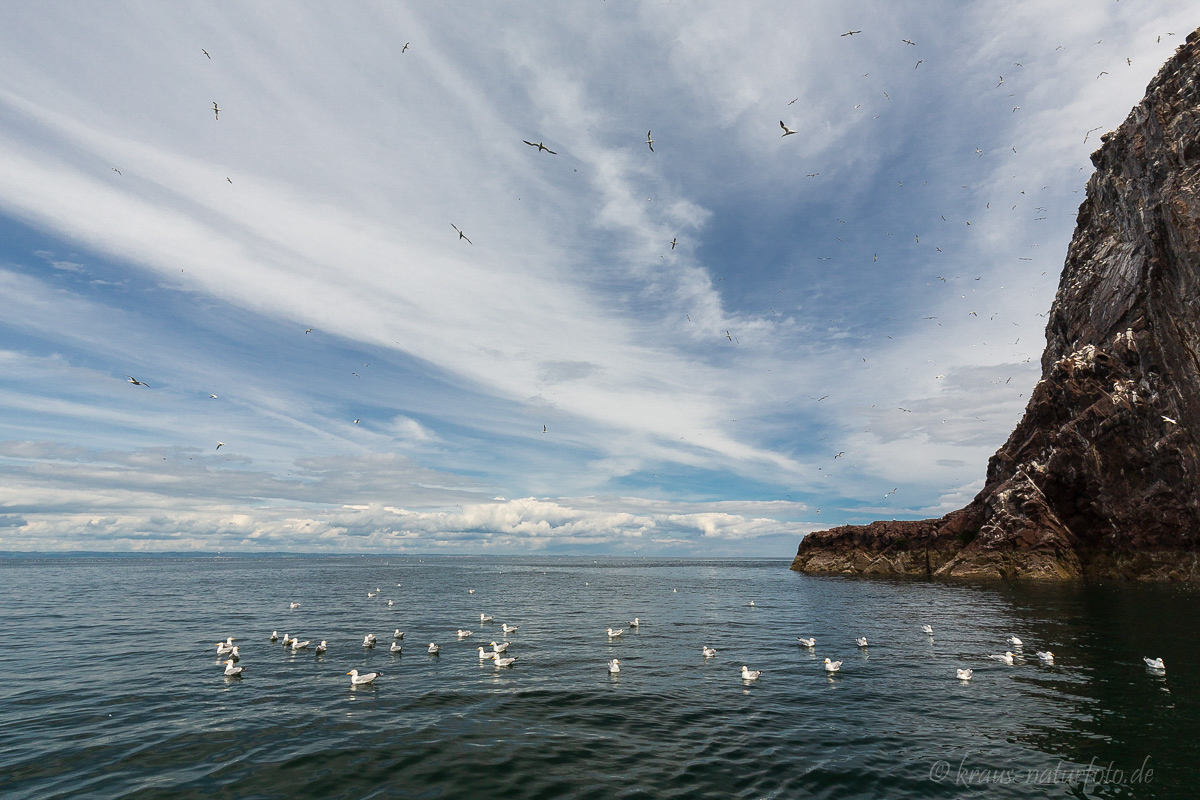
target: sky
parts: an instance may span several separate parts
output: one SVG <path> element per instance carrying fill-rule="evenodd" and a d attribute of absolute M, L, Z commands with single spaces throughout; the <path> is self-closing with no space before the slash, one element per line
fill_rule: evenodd
<path fill-rule="evenodd" d="M 325 3 L 2 3 L 0 11 L 0 550 L 791 556 L 805 533 L 847 523 L 936 517 L 965 505 L 982 488 L 987 461 L 1016 425 L 1039 375 L 1046 320 L 1101 135 L 1121 123 L 1200 16 L 1190 0 L 935 2 L 670 1 Z"/>

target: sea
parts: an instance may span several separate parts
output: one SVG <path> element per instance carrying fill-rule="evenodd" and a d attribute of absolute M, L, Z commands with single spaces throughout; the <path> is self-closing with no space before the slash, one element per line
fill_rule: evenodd
<path fill-rule="evenodd" d="M 1182 798 L 1200 797 L 1200 592 L 1170 585 L 936 582 L 807 576 L 789 571 L 789 561 L 592 557 L 96 557 L 0 558 L 0 797 L 10 800 L 105 798 L 857 798 L 1061 797 Z M 227 679 L 215 643 L 233 636 L 244 675 Z M 509 642 L 507 668 L 477 657 L 492 642 Z M 273 631 L 313 642 L 296 653 L 269 639 Z M 371 685 L 351 687 L 350 670 L 381 673 Z M 404 633 L 399 655 L 388 651 L 397 628 Z M 1143 657 L 1163 658 L 1165 670 L 1147 669 Z M 741 666 L 762 672 L 756 680 L 743 680 Z M 1054 664 L 1041 664 L 1036 651 L 1052 651 Z M 839 672 L 827 673 L 824 659 L 843 662 Z M 968 682 L 955 678 L 960 667 L 975 671 Z M 368 632 L 379 637 L 374 649 L 362 646 Z M 1012 666 L 989 657 L 1013 652 Z"/>

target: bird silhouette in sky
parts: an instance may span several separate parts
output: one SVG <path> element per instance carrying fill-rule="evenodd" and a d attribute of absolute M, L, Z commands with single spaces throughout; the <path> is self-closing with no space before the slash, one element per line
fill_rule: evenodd
<path fill-rule="evenodd" d="M 785 137 L 788 135 L 794 134 L 797 132 L 795 130 L 791 129 L 781 120 L 779 123 L 784 132 L 781 137 Z"/>
<path fill-rule="evenodd" d="M 207 59 L 208 57 L 211 61 L 211 56 L 206 49 L 202 48 L 202 52 L 206 55 Z"/>
<path fill-rule="evenodd" d="M 653 152 L 654 150 L 653 145 L 654 141 L 651 137 L 651 130 L 648 130 L 647 135 L 646 143 L 647 143 L 650 151 Z"/>
<path fill-rule="evenodd" d="M 452 227 L 458 232 L 459 238 L 467 241 L 468 243 L 473 245 L 473 242 L 467 237 L 463 231 L 457 228 L 457 226 L 452 223 Z"/>
<path fill-rule="evenodd" d="M 521 140 L 526 144 L 530 146 L 538 148 L 539 152 L 544 151 L 553 155 L 556 155 L 557 153 L 544 146 L 544 145 L 540 140 L 538 143 L 534 143 L 527 140 Z"/>
<path fill-rule="evenodd" d="M 214 101 L 212 105 L 214 111 L 215 119 L 219 120 L 219 110 L 220 110 L 216 101 Z"/>
<path fill-rule="evenodd" d="M 148 384 L 140 381 L 133 377 L 129 375 L 124 375 L 131 384 L 139 386 L 144 386 L 148 387 Z"/>

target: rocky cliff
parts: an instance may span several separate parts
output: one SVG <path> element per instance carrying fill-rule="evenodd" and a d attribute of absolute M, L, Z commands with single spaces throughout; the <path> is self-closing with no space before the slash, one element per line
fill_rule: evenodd
<path fill-rule="evenodd" d="M 1146 97 L 1091 158 L 1095 165 L 1049 319 L 1041 374 L 1020 424 L 989 462 L 985 487 L 967 507 L 936 520 L 873 523 L 812 533 L 802 541 L 792 568 L 803 572 L 962 577 L 1120 578 L 1200 581 L 1200 289 L 1200 33 L 1194 31 L 1149 85 Z"/>

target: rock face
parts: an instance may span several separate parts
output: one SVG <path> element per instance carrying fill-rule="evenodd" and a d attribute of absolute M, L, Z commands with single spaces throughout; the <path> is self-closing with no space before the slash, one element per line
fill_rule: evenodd
<path fill-rule="evenodd" d="M 1041 374 L 1020 424 L 989 462 L 985 487 L 967 507 L 936 520 L 879 522 L 812 533 L 802 541 L 792 568 L 802 572 L 965 577 L 1113 578 L 1200 581 L 1200 233 L 1200 33 L 1194 31 L 1149 85 L 1146 97 L 1091 158 L 1097 169 L 1089 182 L 1048 324 Z"/>

